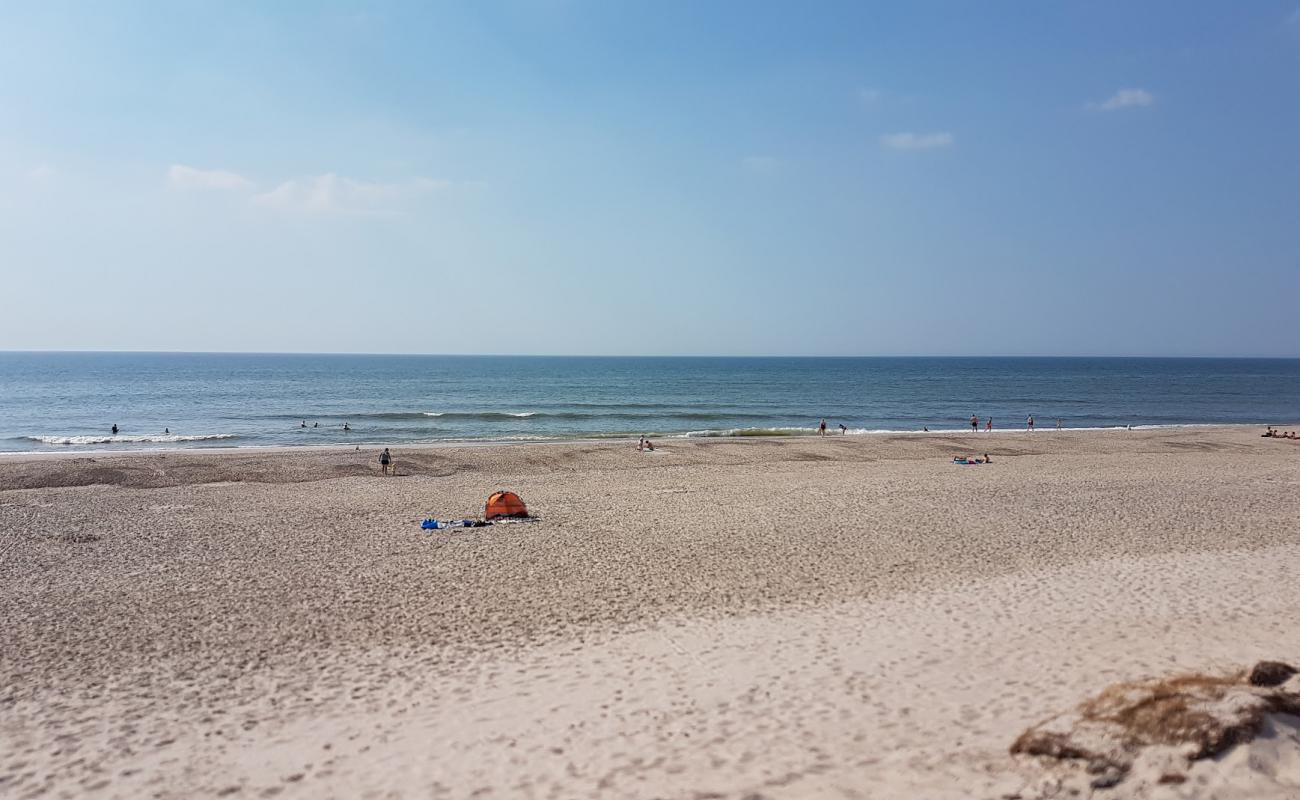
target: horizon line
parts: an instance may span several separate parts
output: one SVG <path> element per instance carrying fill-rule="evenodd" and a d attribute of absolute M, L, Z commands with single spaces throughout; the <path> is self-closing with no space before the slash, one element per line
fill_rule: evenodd
<path fill-rule="evenodd" d="M 762 359 L 784 358 L 799 359 L 970 359 L 992 358 L 1013 359 L 1174 359 L 1197 360 L 1300 360 L 1300 355 L 1242 355 L 1082 354 L 1061 355 L 1057 354 L 865 354 L 839 355 L 813 354 L 594 354 L 568 353 L 541 354 L 531 353 L 457 353 L 341 351 L 213 350 L 125 349 L 51 349 L 0 349 L 0 354 L 61 354 L 166 355 L 323 356 L 430 357 L 455 358 L 609 358 Z"/>

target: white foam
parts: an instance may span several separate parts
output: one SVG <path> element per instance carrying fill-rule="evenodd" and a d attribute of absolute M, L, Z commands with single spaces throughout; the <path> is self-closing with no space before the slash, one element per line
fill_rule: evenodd
<path fill-rule="evenodd" d="M 92 435 L 70 436 L 32 436 L 24 437 L 30 440 L 55 445 L 129 444 L 144 443 L 172 443 L 230 439 L 239 438 L 233 434 L 190 435 L 161 434 L 157 435 Z"/>

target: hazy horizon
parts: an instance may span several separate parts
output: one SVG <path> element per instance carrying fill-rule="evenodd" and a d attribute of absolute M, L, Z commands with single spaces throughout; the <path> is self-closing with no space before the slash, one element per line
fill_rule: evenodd
<path fill-rule="evenodd" d="M 994 353 L 990 354 L 901 353 L 869 354 L 818 354 L 802 353 L 780 354 L 736 354 L 714 353 L 682 354 L 650 353 L 606 354 L 565 353 L 468 353 L 333 351 L 222 350 L 108 349 L 35 349 L 0 350 L 0 354 L 78 354 L 169 355 L 365 356 L 390 357 L 503 358 L 678 359 L 975 359 L 1041 359 L 1224 360 L 1262 360 L 1291 361 L 1300 360 L 1300 356 L 1238 355 L 1166 355 L 1160 354 L 1104 355 L 1089 354 L 1069 355 L 1037 353 L 1015 354 Z"/>

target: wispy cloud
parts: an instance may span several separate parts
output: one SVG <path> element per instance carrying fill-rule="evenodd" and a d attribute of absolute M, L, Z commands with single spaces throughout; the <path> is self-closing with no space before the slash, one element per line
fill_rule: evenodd
<path fill-rule="evenodd" d="M 27 171 L 27 176 L 30 181 L 37 183 L 45 183 L 53 179 L 55 175 L 54 168 L 47 164 L 38 164 Z"/>
<path fill-rule="evenodd" d="M 1151 93 L 1141 88 L 1123 88 L 1101 103 L 1089 103 L 1088 107 L 1095 110 L 1106 111 L 1114 111 L 1132 108 L 1146 107 L 1152 105 L 1156 99 Z"/>
<path fill-rule="evenodd" d="M 172 164 L 168 171 L 168 180 L 172 186 L 185 189 L 222 190 L 244 190 L 253 188 L 253 182 L 243 176 L 233 172 L 222 170 L 206 170 L 179 164 Z"/>
<path fill-rule="evenodd" d="M 249 178 L 235 172 L 223 170 L 206 170 L 178 164 L 169 167 L 167 174 L 169 184 L 175 188 L 197 190 L 221 190 L 242 193 L 253 206 L 289 212 L 319 214 L 400 214 L 407 203 L 417 198 L 450 186 L 450 182 L 419 177 L 389 182 L 362 181 L 331 173 L 279 181 L 268 189 Z"/>
<path fill-rule="evenodd" d="M 860 88 L 857 92 L 857 96 L 860 102 L 866 105 L 873 105 L 880 101 L 883 95 L 881 90 L 874 88 Z"/>
<path fill-rule="evenodd" d="M 1295 9 L 1286 19 L 1286 23 L 1292 25 L 1300 25 L 1300 9 Z"/>
<path fill-rule="evenodd" d="M 948 132 L 937 132 L 920 134 L 909 132 L 900 132 L 880 136 L 880 144 L 887 148 L 899 150 L 927 150 L 945 148 L 952 146 L 954 142 L 954 136 Z"/>
<path fill-rule="evenodd" d="M 272 189 L 253 195 L 252 202 L 258 206 L 286 211 L 310 213 L 375 214 L 398 214 L 403 203 L 448 187 L 450 182 L 419 178 L 396 182 L 366 182 L 343 177 L 332 172 L 317 176 L 284 181 Z"/>

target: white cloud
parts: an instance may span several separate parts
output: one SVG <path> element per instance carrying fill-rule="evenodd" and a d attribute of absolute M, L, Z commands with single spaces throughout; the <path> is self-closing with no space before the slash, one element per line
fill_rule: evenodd
<path fill-rule="evenodd" d="M 251 189 L 254 183 L 243 176 L 236 173 L 222 170 L 205 170 L 174 163 L 168 170 L 168 178 L 172 186 L 185 189 L 202 189 L 235 190 Z"/>
<path fill-rule="evenodd" d="M 777 171 L 780 165 L 780 161 L 776 157 L 755 155 L 743 158 L 741 162 L 742 168 L 747 172 L 758 174 L 771 174 Z"/>
<path fill-rule="evenodd" d="M 883 94 L 881 90 L 874 88 L 860 88 L 857 93 L 859 100 L 866 105 L 872 105 L 876 103 L 882 98 Z"/>
<path fill-rule="evenodd" d="M 906 132 L 881 135 L 880 140 L 883 147 L 901 150 L 927 150 L 951 147 L 954 142 L 954 136 L 948 132 L 940 132 L 921 134 Z"/>
<path fill-rule="evenodd" d="M 304 213 L 380 214 L 398 213 L 403 205 L 416 198 L 450 186 L 449 182 L 418 177 L 394 182 L 371 182 L 353 179 L 330 173 L 282 181 L 271 188 L 259 191 L 254 181 L 238 173 L 221 170 L 207 170 L 176 164 L 168 169 L 168 180 L 173 187 L 185 189 L 216 190 L 247 192 L 250 204 L 265 208 Z"/>
<path fill-rule="evenodd" d="M 1103 111 L 1114 111 L 1129 108 L 1145 107 L 1153 104 L 1155 99 L 1153 95 L 1145 90 L 1138 88 L 1125 88 L 1119 90 L 1104 102 L 1098 103 L 1090 103 L 1088 107 Z"/>
<path fill-rule="evenodd" d="M 400 204 L 450 186 L 449 182 L 420 178 L 390 183 L 361 181 L 339 176 L 333 172 L 317 176 L 284 181 L 271 190 L 254 195 L 251 202 L 262 207 L 291 211 L 313 213 L 384 214 L 397 213 Z"/>

